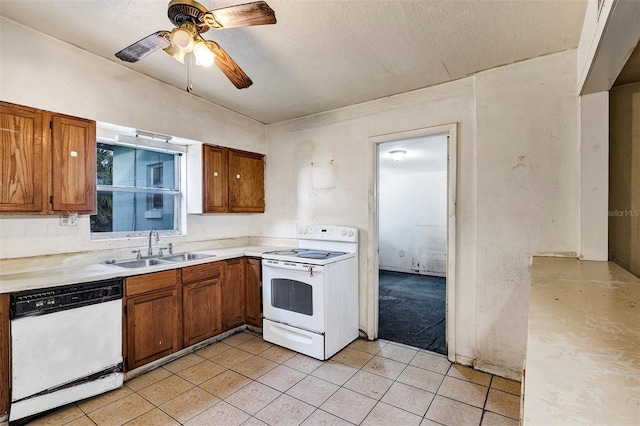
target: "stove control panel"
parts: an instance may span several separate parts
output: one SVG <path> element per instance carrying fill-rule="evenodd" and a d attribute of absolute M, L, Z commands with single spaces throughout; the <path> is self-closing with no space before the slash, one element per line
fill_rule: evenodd
<path fill-rule="evenodd" d="M 350 242 L 358 242 L 358 232 L 357 228 L 351 227 L 330 225 L 332 226 L 312 225 L 302 226 L 298 228 L 298 239 L 319 240 L 331 241 Z"/>

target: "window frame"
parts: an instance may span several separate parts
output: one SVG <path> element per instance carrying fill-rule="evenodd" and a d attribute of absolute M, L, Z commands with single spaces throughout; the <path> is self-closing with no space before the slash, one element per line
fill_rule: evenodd
<path fill-rule="evenodd" d="M 175 155 L 174 174 L 176 181 L 176 189 L 171 189 L 147 187 L 136 187 L 113 185 L 96 185 L 96 193 L 103 192 L 137 193 L 151 195 L 175 195 L 174 210 L 174 229 L 168 230 L 158 230 L 159 236 L 174 236 L 186 234 L 186 198 L 185 189 L 186 151 L 185 146 L 165 142 L 161 144 L 155 140 L 119 135 L 116 140 L 101 137 L 97 137 L 97 145 L 102 144 L 126 147 Z M 109 240 L 148 237 L 150 230 L 105 232 L 94 232 L 90 232 L 91 240 Z"/>

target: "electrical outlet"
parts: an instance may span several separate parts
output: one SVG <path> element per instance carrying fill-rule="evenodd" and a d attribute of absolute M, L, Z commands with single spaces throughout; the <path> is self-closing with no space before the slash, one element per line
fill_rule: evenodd
<path fill-rule="evenodd" d="M 77 226 L 77 221 L 78 217 L 77 213 L 73 212 L 69 212 L 71 213 L 64 215 L 60 215 L 60 226 Z"/>

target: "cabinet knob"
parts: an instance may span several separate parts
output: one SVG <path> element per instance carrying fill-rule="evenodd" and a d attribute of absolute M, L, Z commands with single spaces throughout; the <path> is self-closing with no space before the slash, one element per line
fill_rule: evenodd
<path fill-rule="evenodd" d="M 218 176 L 218 172 L 216 171 L 213 172 L 214 177 L 217 177 Z"/>
<path fill-rule="evenodd" d="M 237 174 L 236 177 L 238 179 L 240 179 L 240 174 Z"/>

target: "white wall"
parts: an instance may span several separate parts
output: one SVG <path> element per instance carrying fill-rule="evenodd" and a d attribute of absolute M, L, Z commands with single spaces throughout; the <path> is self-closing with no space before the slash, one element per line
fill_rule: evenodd
<path fill-rule="evenodd" d="M 530 259 L 533 254 L 547 252 L 565 254 L 578 251 L 578 101 L 576 87 L 576 50 L 535 59 L 481 73 L 474 77 L 376 101 L 272 125 L 267 127 L 268 168 L 266 178 L 267 203 L 271 206 L 264 218 L 262 235 L 293 237 L 296 223 L 336 223 L 360 227 L 360 327 L 371 336 L 374 332 L 371 311 L 376 293 L 372 285 L 375 272 L 373 255 L 377 248 L 369 246 L 372 229 L 374 149 L 369 137 L 458 122 L 458 188 L 456 206 L 457 232 L 456 359 L 474 363 L 485 369 L 515 376 L 521 369 L 526 346 L 527 317 Z M 314 189 L 311 183 L 312 162 L 334 160 L 332 171 L 335 185 L 332 189 Z"/>
<path fill-rule="evenodd" d="M 580 232 L 579 257 L 584 260 L 607 261 L 608 257 L 608 219 L 607 212 L 609 193 L 608 194 L 609 181 L 609 92 L 600 92 L 580 96 L 580 111 L 579 115 L 580 143 Z"/>
<path fill-rule="evenodd" d="M 0 17 L 0 98 L 5 101 L 130 127 L 261 153 L 266 151 L 264 125 L 160 82 L 141 75 L 125 67 L 81 50 Z M 77 252 L 144 245 L 140 239 L 115 241 L 90 241 L 89 216 L 81 216 L 76 227 L 60 227 L 58 216 L 34 218 L 30 216 L 13 217 L 4 215 L 0 217 L 0 259 L 68 252 Z M 187 226 L 188 236 L 166 239 L 163 243 L 254 235 L 257 227 L 254 215 L 206 215 L 202 216 L 189 216 Z"/>
<path fill-rule="evenodd" d="M 385 173 L 381 170 L 379 181 L 379 269 L 439 276 L 446 276 L 447 202 L 447 171 L 397 173 L 389 172 Z M 446 137 L 443 142 L 446 146 Z"/>
<path fill-rule="evenodd" d="M 525 355 L 526 345 L 531 256 L 542 252 L 575 256 L 579 242 L 579 153 L 578 96 L 575 69 L 576 51 L 569 51 L 519 63 L 478 74 L 476 79 L 477 207 L 477 293 L 475 325 L 477 336 L 476 359 L 478 364 L 497 364 L 520 370 Z"/>

